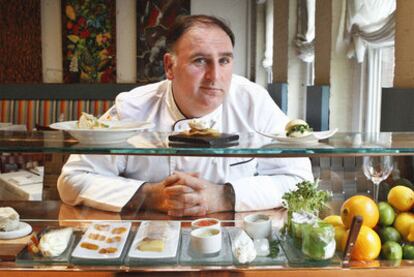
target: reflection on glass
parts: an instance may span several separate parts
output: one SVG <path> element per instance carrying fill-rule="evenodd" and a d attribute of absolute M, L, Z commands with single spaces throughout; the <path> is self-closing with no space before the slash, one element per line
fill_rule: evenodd
<path fill-rule="evenodd" d="M 367 156 L 363 158 L 363 171 L 365 176 L 373 182 L 373 197 L 375 201 L 378 201 L 378 196 L 379 186 L 380 182 L 384 180 L 389 176 L 392 171 L 393 167 L 393 158 L 390 156 Z"/>

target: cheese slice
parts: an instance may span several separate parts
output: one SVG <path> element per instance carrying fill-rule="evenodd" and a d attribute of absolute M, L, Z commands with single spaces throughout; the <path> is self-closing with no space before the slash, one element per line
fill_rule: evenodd
<path fill-rule="evenodd" d="M 140 241 L 137 247 L 138 250 L 148 252 L 160 252 L 164 251 L 164 241 L 162 240 L 154 240 L 146 238 L 145 238 L 141 241 Z"/>

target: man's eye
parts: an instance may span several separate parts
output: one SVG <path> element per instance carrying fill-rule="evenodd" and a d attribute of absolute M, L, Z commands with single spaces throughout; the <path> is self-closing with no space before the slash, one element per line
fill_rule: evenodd
<path fill-rule="evenodd" d="M 231 58 L 227 57 L 223 58 L 222 57 L 219 61 L 220 64 L 227 64 L 231 62 Z"/>
<path fill-rule="evenodd" d="M 199 64 L 202 65 L 207 63 L 207 60 L 204 58 L 196 58 L 194 61 L 195 64 Z"/>

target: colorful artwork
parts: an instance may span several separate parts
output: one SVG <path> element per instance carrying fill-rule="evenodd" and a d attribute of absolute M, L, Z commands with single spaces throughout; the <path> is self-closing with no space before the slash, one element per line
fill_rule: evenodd
<path fill-rule="evenodd" d="M 62 5 L 63 11 L 63 20 L 64 74 L 64 79 L 65 83 L 112 83 L 116 81 L 115 36 L 116 23 L 115 22 L 115 1 L 109 0 L 65 0 Z"/>
<path fill-rule="evenodd" d="M 14 1 L 0 0 L 0 84 L 6 84 L 29 83 L 42 83 L 41 37 L 40 16 L 40 0 L 18 0 Z"/>
<path fill-rule="evenodd" d="M 169 29 L 174 22 L 177 16 L 182 15 L 186 15 L 190 13 L 190 0 L 141 0 L 137 2 L 137 57 L 137 83 L 149 83 L 158 81 L 164 79 L 163 56 L 165 53 L 165 37 Z"/>

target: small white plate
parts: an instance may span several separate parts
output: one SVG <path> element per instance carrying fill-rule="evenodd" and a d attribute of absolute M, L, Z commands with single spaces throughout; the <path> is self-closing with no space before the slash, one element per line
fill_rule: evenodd
<path fill-rule="evenodd" d="M 98 259 L 102 260 L 107 259 L 115 259 L 120 257 L 126 242 L 131 226 L 131 222 L 119 223 L 111 223 L 102 222 L 98 223 L 94 223 L 90 225 L 85 233 L 74 250 L 72 256 L 77 258 L 94 259 Z M 117 249 L 116 252 L 103 254 L 99 253 L 99 250 L 103 248 L 107 248 L 109 247 L 113 247 Z M 98 246 L 98 249 L 94 250 L 88 249 L 80 246 L 83 243 L 90 243 Z M 112 231 L 117 228 L 123 228 L 127 229 L 121 234 L 112 233 Z M 105 236 L 104 240 L 92 239 L 89 235 L 96 235 Z M 108 242 L 107 241 L 108 238 L 114 238 L 116 235 L 121 237 L 120 241 Z M 96 226 L 109 226 L 108 228 L 100 229 Z"/>
<path fill-rule="evenodd" d="M 81 143 L 86 144 L 111 144 L 120 143 L 125 141 L 129 138 L 135 135 L 137 132 L 149 129 L 154 127 L 154 124 L 149 122 L 116 121 L 101 121 L 101 122 L 110 126 L 107 128 L 83 129 L 77 127 L 77 121 L 68 121 L 64 122 L 59 122 L 51 124 L 49 128 L 66 131 L 68 132 Z"/>
<path fill-rule="evenodd" d="M 286 137 L 286 135 L 274 134 L 267 134 L 256 131 L 262 135 L 270 138 L 275 139 L 280 142 L 286 144 L 314 144 L 321 140 L 329 138 L 335 134 L 338 130 L 336 127 L 335 129 L 326 131 L 316 131 L 302 137 Z"/>
<path fill-rule="evenodd" d="M 160 252 L 144 251 L 140 251 L 137 247 L 139 242 L 144 239 L 146 226 L 151 222 L 149 221 L 142 222 L 130 248 L 128 256 L 134 258 L 150 258 L 154 259 L 167 258 L 171 258 L 176 256 L 177 252 L 178 244 L 180 236 L 180 229 L 181 225 L 179 221 L 168 221 L 169 226 L 170 224 L 171 231 L 169 239 L 166 240 L 165 243 L 164 251 Z"/>
<path fill-rule="evenodd" d="M 18 228 L 16 230 L 10 231 L 0 231 L 0 239 L 6 240 L 19 238 L 28 235 L 32 232 L 32 226 L 25 222 L 19 222 Z"/>

